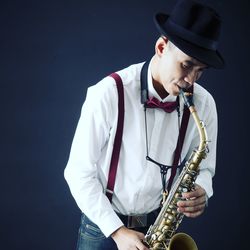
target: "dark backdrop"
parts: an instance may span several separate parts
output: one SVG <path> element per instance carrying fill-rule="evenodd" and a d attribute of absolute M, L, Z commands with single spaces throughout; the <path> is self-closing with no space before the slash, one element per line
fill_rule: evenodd
<path fill-rule="evenodd" d="M 152 21 L 152 14 L 160 10 L 170 11 L 175 1 L 171 0 L 133 0 L 120 1 L 74 0 L 68 1 L 25 0 L 21 1 L 0 1 L 0 38 L 1 124 L 1 132 L 0 217 L 0 248 L 8 250 L 26 249 L 31 250 L 70 250 L 75 249 L 80 213 L 70 193 L 63 176 L 63 172 L 68 159 L 71 143 L 88 86 L 95 83 L 108 74 L 131 64 L 143 61 L 154 54 L 153 46 L 158 34 Z M 195 220 L 185 218 L 179 229 L 193 235 L 201 250 L 218 249 L 250 249 L 242 245 L 248 242 L 247 235 L 249 218 L 248 191 L 249 168 L 247 151 L 248 143 L 248 120 L 249 51 L 248 47 L 249 41 L 249 4 L 247 0 L 230 1 L 226 0 L 209 1 L 221 14 L 224 21 L 220 49 L 228 65 L 224 71 L 210 70 L 203 76 L 202 83 L 213 95 L 217 103 L 219 118 L 219 127 L 217 173 L 214 179 L 214 196 L 209 202 L 209 207 L 203 215 Z"/>

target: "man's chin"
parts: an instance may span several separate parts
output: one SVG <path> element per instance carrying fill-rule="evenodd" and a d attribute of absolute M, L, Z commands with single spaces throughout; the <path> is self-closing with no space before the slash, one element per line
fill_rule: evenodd
<path fill-rule="evenodd" d="M 169 90 L 169 95 L 174 96 L 178 96 L 180 91 L 178 90 L 171 90 L 170 92 Z"/>
<path fill-rule="evenodd" d="M 169 94 L 173 96 L 178 96 L 180 92 L 180 88 L 181 89 L 176 83 L 173 87 L 173 88 L 170 89 Z"/>

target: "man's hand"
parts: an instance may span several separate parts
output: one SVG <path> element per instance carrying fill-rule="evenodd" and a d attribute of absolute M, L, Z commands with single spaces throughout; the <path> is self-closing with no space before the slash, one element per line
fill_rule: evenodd
<path fill-rule="evenodd" d="M 206 193 L 204 189 L 200 186 L 196 184 L 195 185 L 195 189 L 189 192 L 184 193 L 183 192 L 182 197 L 188 200 L 184 201 L 178 201 L 177 206 L 178 204 L 178 211 L 182 213 L 188 217 L 190 217 L 194 218 L 202 214 L 205 208 L 206 200 Z"/>
<path fill-rule="evenodd" d="M 144 239 L 144 234 L 136 231 L 132 230 L 129 229 L 124 226 L 122 226 L 111 235 L 111 236 L 116 243 L 119 250 L 148 250 L 148 249 L 142 242 Z"/>

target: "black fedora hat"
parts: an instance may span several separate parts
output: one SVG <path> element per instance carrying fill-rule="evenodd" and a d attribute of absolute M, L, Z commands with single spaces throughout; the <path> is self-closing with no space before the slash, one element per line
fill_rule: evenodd
<path fill-rule="evenodd" d="M 224 61 L 217 49 L 220 32 L 221 22 L 219 15 L 212 8 L 193 0 L 179 0 L 173 9 L 170 15 L 159 13 L 155 15 L 154 21 L 161 35 L 165 36 L 182 51 L 186 54 L 209 66 L 220 69 L 224 67 Z"/>

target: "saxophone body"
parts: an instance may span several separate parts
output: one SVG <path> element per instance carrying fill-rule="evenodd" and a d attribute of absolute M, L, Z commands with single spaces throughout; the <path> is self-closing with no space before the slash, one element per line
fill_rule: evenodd
<path fill-rule="evenodd" d="M 207 135 L 204 124 L 199 118 L 194 105 L 192 101 L 192 94 L 186 93 L 182 90 L 180 90 L 180 94 L 184 100 L 185 105 L 189 108 L 190 113 L 191 113 L 196 125 L 199 132 L 200 142 L 198 146 L 192 153 L 189 158 L 186 162 L 184 167 L 170 191 L 166 200 L 163 205 L 159 214 L 155 222 L 149 229 L 145 237 L 145 242 L 148 247 L 153 250 L 198 250 L 197 246 L 193 239 L 188 235 L 184 233 L 175 233 L 182 220 L 184 216 L 183 214 L 177 211 L 177 202 L 182 199 L 182 193 L 191 191 L 194 187 L 194 185 L 196 178 L 199 173 L 199 165 L 201 161 L 205 158 L 208 150 L 207 145 L 208 142 Z"/>

